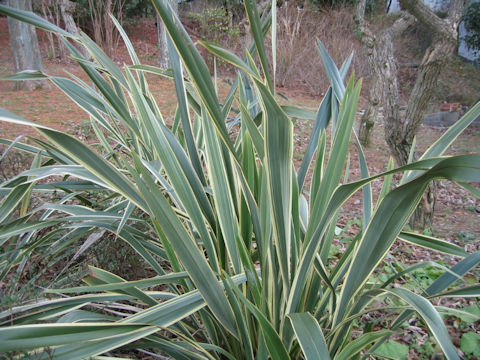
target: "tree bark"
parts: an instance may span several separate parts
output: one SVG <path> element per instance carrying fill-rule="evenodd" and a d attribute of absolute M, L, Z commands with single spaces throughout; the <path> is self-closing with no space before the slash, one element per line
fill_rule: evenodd
<path fill-rule="evenodd" d="M 80 35 L 80 31 L 75 22 L 73 16 L 74 11 L 77 4 L 69 0 L 59 0 L 60 10 L 65 26 L 66 31 L 76 35 Z M 88 59 L 91 57 L 85 47 L 81 46 L 80 51 L 84 58 Z"/>
<path fill-rule="evenodd" d="M 396 34 L 403 32 L 414 20 L 410 15 L 404 14 L 390 27 L 382 31 L 377 35 L 372 31 L 365 20 L 364 16 L 366 4 L 366 0 L 361 0 L 357 2 L 355 13 L 355 23 L 366 55 L 369 68 L 370 79 L 369 100 L 360 121 L 359 132 L 359 138 L 363 146 L 369 146 L 371 134 L 379 113 L 379 108 L 382 106 L 384 110 L 384 116 L 389 117 L 394 119 L 398 118 L 398 95 L 397 72 L 397 66 L 394 55 L 393 38 Z"/>
<path fill-rule="evenodd" d="M 163 22 L 158 14 L 156 15 L 157 29 L 158 40 L 159 54 L 159 66 L 163 68 L 169 68 L 170 64 L 168 52 L 167 39 L 167 33 Z M 169 4 L 174 13 L 178 15 L 178 4 L 176 0 L 163 0 L 165 4 Z"/>
<path fill-rule="evenodd" d="M 10 43 L 13 55 L 14 69 L 15 72 L 26 70 L 35 70 L 44 71 L 36 32 L 34 27 L 23 22 L 8 17 L 8 22 L 10 37 Z M 49 83 L 43 80 L 25 81 L 15 83 L 15 90 L 32 90 L 38 88 L 49 88 Z M 27 11 L 32 11 L 32 4 L 31 0 L 8 0 L 7 5 L 14 8 Z"/>
<path fill-rule="evenodd" d="M 53 23 L 54 19 L 51 12 L 49 8 L 49 4 L 50 5 L 48 0 L 42 0 L 41 5 L 44 18 Z M 53 35 L 51 32 L 46 32 L 50 47 L 50 54 L 47 56 L 52 58 L 56 58 L 56 50 Z"/>

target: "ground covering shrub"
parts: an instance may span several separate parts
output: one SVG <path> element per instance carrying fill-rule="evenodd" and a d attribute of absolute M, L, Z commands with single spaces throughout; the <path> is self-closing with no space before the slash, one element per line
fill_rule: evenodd
<path fill-rule="evenodd" d="M 106 356 L 113 357 L 129 352 L 167 354 L 176 359 L 352 359 L 375 352 L 414 314 L 422 319 L 448 359 L 459 359 L 440 313 L 460 314 L 470 322 L 479 318 L 469 312 L 435 306 L 432 301 L 442 297 L 479 296 L 479 285 L 466 286 L 461 277 L 480 262 L 480 253 L 469 254 L 457 246 L 435 238 L 402 230 L 430 181 L 446 177 L 478 195 L 478 190 L 467 183 L 480 180 L 480 155 L 441 156 L 458 134 L 480 114 L 479 103 L 426 151 L 418 161 L 395 170 L 391 162 L 385 173 L 370 176 L 353 127 L 361 83 L 352 76 L 345 87 L 344 80 L 352 60 L 350 56 L 339 69 L 320 41 L 317 46 L 331 84 L 317 112 L 279 104 L 275 95 L 275 65 L 270 67 L 264 41 L 271 24 L 275 25 L 276 7 L 260 18 L 253 0 L 244 1 L 254 41 L 243 59 L 213 44 L 202 44 L 212 53 L 237 67 L 238 74 L 228 96 L 220 101 L 206 65 L 176 17 L 158 0 L 152 1 L 170 35 L 171 71 L 140 64 L 133 47 L 117 22 L 134 64 L 118 68 L 87 35 L 73 36 L 37 16 L 0 6 L 0 13 L 16 17 L 64 37 L 67 48 L 89 77 L 89 82 L 28 71 L 7 78 L 21 80 L 47 77 L 90 115 L 100 146 L 96 149 L 75 138 L 0 109 L 0 120 L 36 127 L 43 138 L 28 146 L 10 141 L 11 146 L 35 155 L 31 168 L 1 184 L 0 243 L 5 249 L 0 258 L 2 280 L 40 248 L 51 248 L 52 256 L 79 239 L 94 241 L 105 230 L 133 248 L 156 276 L 130 282 L 108 271 L 93 267 L 83 286 L 47 290 L 44 298 L 0 312 L 0 351 L 40 358 L 70 359 Z M 459 257 L 459 262 L 450 269 L 440 266 L 441 274 L 425 289 L 408 290 L 401 285 L 416 270 L 433 265 L 420 263 L 407 268 L 400 266 L 380 282 L 371 278 L 397 237 L 406 244 L 414 244 Z M 363 224 L 358 235 L 345 240 L 344 253 L 331 252 L 340 207 L 357 191 L 362 191 Z M 145 72 L 174 79 L 178 103 L 174 126 L 167 126 L 148 87 Z M 293 161 L 293 123 L 296 118 L 311 119 L 313 130 L 301 166 L 296 170 Z M 363 179 L 349 183 L 349 140 L 357 144 Z M 60 198 L 32 208 L 21 206 L 33 193 L 54 194 Z M 382 327 L 358 324 L 365 314 L 384 312 Z M 373 203 L 370 182 L 384 177 L 384 188 Z M 83 44 L 91 53 L 92 61 L 85 60 L 69 40 Z M 393 174 L 403 173 L 401 184 L 391 190 Z M 313 172 L 311 184 L 307 189 L 306 176 L 310 168 Z M 327 141 L 327 126 L 333 136 Z M 228 131 L 236 125 L 236 135 Z"/>

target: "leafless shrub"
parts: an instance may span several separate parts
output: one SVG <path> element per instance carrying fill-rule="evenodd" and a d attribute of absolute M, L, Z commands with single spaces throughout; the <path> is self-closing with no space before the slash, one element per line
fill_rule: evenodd
<path fill-rule="evenodd" d="M 361 52 L 361 45 L 355 38 L 353 17 L 351 8 L 347 7 L 317 11 L 306 9 L 299 9 L 291 2 L 285 2 L 285 5 L 278 9 L 277 46 L 277 82 L 279 86 L 298 87 L 304 87 L 313 95 L 319 95 L 328 88 L 329 82 L 322 68 L 321 60 L 316 49 L 316 39 L 320 39 L 337 64 L 341 64 L 349 55 L 352 51 L 356 52 L 352 68 L 359 77 L 366 74 L 366 65 Z"/>
<path fill-rule="evenodd" d="M 90 9 L 92 29 L 93 37 L 95 41 L 104 51 L 109 57 L 113 57 L 118 46 L 120 38 L 120 35 L 115 26 L 109 14 L 111 14 L 122 24 L 122 10 L 125 0 L 103 0 L 105 1 L 88 0 Z"/>

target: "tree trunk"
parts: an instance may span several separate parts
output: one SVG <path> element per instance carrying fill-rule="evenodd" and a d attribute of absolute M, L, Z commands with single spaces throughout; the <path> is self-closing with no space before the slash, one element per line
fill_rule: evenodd
<path fill-rule="evenodd" d="M 403 166 L 407 163 L 412 147 L 413 141 L 422 123 L 425 111 L 436 87 L 438 75 L 442 72 L 449 60 L 455 52 L 456 48 L 456 41 L 451 41 L 447 38 L 436 37 L 433 43 L 427 50 L 418 71 L 415 85 L 408 102 L 405 117 L 394 122 L 385 127 L 387 142 L 398 164 Z M 410 221 L 411 227 L 415 229 L 424 229 L 432 226 L 436 200 L 436 184 L 433 182 L 428 186 L 420 204 L 415 211 Z"/>
<path fill-rule="evenodd" d="M 13 55 L 14 68 L 15 72 L 26 70 L 37 70 L 44 71 L 36 31 L 34 27 L 23 22 L 8 17 L 8 22 L 10 37 L 10 43 Z M 49 88 L 49 84 L 44 80 L 27 81 L 16 82 L 15 87 L 16 90 L 32 90 L 36 88 Z M 28 11 L 32 11 L 32 4 L 31 0 L 8 0 L 7 5 L 14 8 Z"/>
<path fill-rule="evenodd" d="M 399 95 L 396 84 L 396 76 L 397 74 L 395 61 L 393 57 L 393 45 L 391 35 L 389 31 L 385 31 L 376 37 L 369 31 L 366 28 L 362 37 L 362 42 L 367 54 L 367 59 L 369 66 L 369 71 L 371 80 L 370 85 L 368 102 L 363 115 L 360 120 L 359 133 L 359 138 L 363 146 L 369 146 L 372 131 L 379 114 L 379 107 L 384 104 L 385 99 L 384 95 L 390 83 L 395 86 L 395 95 Z"/>
<path fill-rule="evenodd" d="M 403 32 L 414 20 L 411 16 L 404 14 L 390 27 L 382 31 L 377 36 L 368 26 L 364 18 L 366 0 L 362 0 L 357 3 L 355 11 L 355 22 L 367 59 L 371 79 L 369 93 L 369 99 L 363 115 L 360 120 L 359 133 L 359 138 L 363 146 L 368 146 L 373 128 L 378 116 L 380 106 L 382 106 L 384 111 L 384 117 L 390 117 L 390 119 L 398 119 L 398 96 L 397 73 L 397 66 L 394 55 L 393 38 L 396 34 Z"/>
<path fill-rule="evenodd" d="M 65 63 L 68 61 L 68 54 L 67 49 L 65 45 L 62 41 L 60 37 L 57 36 L 57 40 L 60 57 L 61 61 Z M 62 17 L 61 14 L 60 5 L 57 0 L 51 0 L 54 9 L 55 15 L 55 24 L 59 27 L 61 27 L 61 21 Z"/>
<path fill-rule="evenodd" d="M 387 141 L 397 161 L 400 165 L 406 164 L 414 138 L 420 128 L 427 105 L 433 94 L 436 86 L 438 76 L 443 70 L 455 52 L 456 46 L 456 39 L 453 43 L 444 38 L 437 38 L 427 50 L 418 71 L 415 85 L 410 96 L 404 118 L 399 121 L 394 122 L 385 128 L 388 132 Z"/>
<path fill-rule="evenodd" d="M 368 27 L 364 19 L 366 0 L 361 0 L 356 3 L 355 16 L 356 30 L 360 37 L 369 67 L 370 83 L 368 102 L 360 121 L 358 134 L 361 144 L 368 147 L 370 144 L 370 140 L 378 110 L 377 109 L 382 97 L 382 91 L 377 74 L 377 52 L 378 48 L 377 43 L 377 37 L 375 37 Z"/>
<path fill-rule="evenodd" d="M 439 74 L 443 71 L 450 60 L 455 56 L 457 47 L 457 28 L 462 12 L 464 4 L 464 0 L 454 0 L 451 5 L 447 19 L 442 19 L 436 16 L 433 11 L 422 3 L 415 0 L 400 0 L 401 6 L 423 23 L 433 33 L 433 42 L 426 52 L 419 67 L 414 87 L 410 96 L 404 118 L 385 125 L 385 133 L 387 142 L 398 164 L 403 165 L 407 163 L 414 139 L 421 125 L 428 103 L 434 92 Z M 427 189 L 420 204 L 410 221 L 410 225 L 416 229 L 423 229 L 432 225 L 436 199 L 435 186 L 433 182 Z"/>
<path fill-rule="evenodd" d="M 163 22 L 158 14 L 156 15 L 157 29 L 158 38 L 159 56 L 159 66 L 162 68 L 169 68 L 170 64 L 168 52 L 167 39 L 167 33 Z M 177 0 L 163 0 L 166 4 L 170 5 L 171 9 L 178 15 L 178 5 Z"/>
<path fill-rule="evenodd" d="M 48 0 L 42 0 L 41 5 L 42 9 L 42 13 L 45 19 L 49 20 L 48 21 L 53 23 L 54 21 L 52 14 L 49 8 L 49 4 L 50 5 Z M 49 59 L 50 58 L 56 59 L 56 50 L 53 35 L 51 32 L 46 32 L 50 47 L 50 52 L 48 55 Z"/>
<path fill-rule="evenodd" d="M 76 35 L 80 35 L 80 31 L 75 22 L 72 14 L 74 13 L 76 5 L 77 4 L 69 0 L 59 0 L 60 10 L 65 26 L 66 31 Z M 80 50 L 84 58 L 89 59 L 90 56 L 86 48 L 82 46 Z"/>

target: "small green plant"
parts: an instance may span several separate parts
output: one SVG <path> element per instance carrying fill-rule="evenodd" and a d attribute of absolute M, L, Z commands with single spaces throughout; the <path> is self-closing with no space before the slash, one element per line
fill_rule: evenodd
<path fill-rule="evenodd" d="M 462 335 L 460 347 L 463 352 L 464 352 L 466 356 L 474 358 L 479 358 L 480 356 L 480 336 L 477 332 L 473 332 L 472 331 L 465 333 Z"/>
<path fill-rule="evenodd" d="M 463 242 L 467 242 L 472 240 L 475 239 L 475 235 L 472 234 L 468 232 L 459 232 L 458 235 L 459 240 Z"/>
<path fill-rule="evenodd" d="M 411 347 L 415 352 L 416 358 L 424 360 L 435 358 L 443 358 L 441 349 L 439 347 L 436 341 L 430 337 L 424 334 L 420 335 L 415 333 L 412 337 L 414 342 Z"/>
<path fill-rule="evenodd" d="M 470 182 L 480 181 L 480 155 L 441 156 L 451 143 L 480 113 L 479 103 L 428 149 L 418 161 L 395 170 L 392 161 L 385 172 L 371 176 L 353 127 L 362 83 L 353 76 L 343 84 L 352 59 L 351 55 L 339 69 L 319 40 L 316 45 L 332 84 L 316 112 L 280 104 L 275 93 L 275 68 L 268 61 L 265 37 L 275 16 L 276 1 L 262 19 L 253 0 L 244 3 L 254 40 L 243 59 L 212 43 L 202 43 L 208 51 L 237 68 L 237 76 L 227 97 L 220 102 L 208 68 L 187 33 L 161 0 L 153 1 L 173 43 L 170 54 L 172 72 L 142 64 L 119 23 L 115 23 L 128 48 L 133 63 L 120 68 L 86 35 L 72 35 L 39 17 L 0 5 L 0 13 L 17 18 L 58 34 L 91 81 L 27 72 L 8 79 L 48 78 L 90 115 L 100 149 L 0 108 L 0 120 L 35 127 L 43 137 L 32 146 L 9 142 L 14 147 L 35 155 L 32 168 L 1 183 L 0 190 L 5 194 L 0 206 L 0 242 L 8 250 L 0 255 L 0 281 L 43 248 L 54 258 L 69 249 L 77 255 L 100 241 L 105 233 L 135 250 L 124 255 L 141 257 L 152 277 L 129 281 L 109 271 L 91 266 L 82 286 L 48 289 L 38 302 L 13 307 L 0 313 L 0 352 L 39 351 L 38 359 L 75 359 L 117 355 L 114 351 L 143 351 L 179 359 L 325 359 L 348 360 L 372 353 L 402 329 L 402 325 L 416 313 L 448 359 L 459 359 L 434 299 L 455 296 L 480 296 L 478 285 L 466 286 L 462 277 L 480 262 L 480 252 L 469 254 L 456 245 L 425 235 L 402 231 L 431 180 L 450 179 L 471 190 Z M 384 281 L 371 281 L 372 275 L 380 270 L 396 239 L 406 246 L 413 244 L 460 258 L 457 264 L 445 271 L 424 290 L 403 288 L 404 278 L 426 264 L 392 270 Z M 148 86 L 146 72 L 174 79 L 178 103 L 174 126 L 168 127 Z M 342 230 L 336 226 L 343 206 L 357 192 L 362 191 L 362 219 L 353 236 L 342 237 L 342 252 L 332 251 Z M 294 167 L 294 118 L 312 120 L 312 133 L 299 168 Z M 349 183 L 349 151 L 351 139 L 357 147 L 362 179 Z M 50 199 L 32 208 L 25 207 L 33 192 L 51 195 Z M 379 327 L 358 327 L 364 315 L 380 314 Z M 384 187 L 373 202 L 371 181 L 384 177 Z M 70 41 L 80 42 L 92 55 L 92 61 L 86 61 Z M 396 189 L 390 187 L 394 173 L 404 173 Z M 240 128 L 237 134 L 228 133 L 232 116 Z M 305 181 L 311 169 L 311 182 Z"/>
<path fill-rule="evenodd" d="M 232 25 L 227 13 L 223 7 L 213 7 L 205 9 L 202 13 L 190 13 L 188 16 L 198 24 L 195 30 L 201 39 L 212 42 L 219 45 L 228 40 L 233 42 L 239 39 L 240 33 L 239 29 L 237 25 Z"/>
<path fill-rule="evenodd" d="M 383 344 L 378 347 L 374 354 L 378 356 L 379 355 L 388 359 L 407 360 L 409 349 L 410 348 L 406 345 L 396 341 L 390 340 Z"/>
<path fill-rule="evenodd" d="M 428 266 L 423 268 L 412 273 L 416 280 L 416 286 L 420 286 L 422 289 L 426 289 L 439 277 L 445 272 L 442 268 L 435 266 Z M 446 265 L 442 261 L 438 261 L 437 264 L 444 266 Z"/>
<path fill-rule="evenodd" d="M 187 16 L 196 23 L 195 29 L 195 33 L 201 40 L 211 42 L 216 45 L 226 46 L 232 49 L 232 45 L 238 43 L 240 36 L 240 30 L 238 25 L 233 23 L 229 13 L 225 11 L 225 7 L 218 7 L 207 8 L 202 13 L 191 13 Z M 217 67 L 220 69 L 225 68 L 226 62 L 220 58 L 214 59 L 213 55 L 208 53 L 204 56 L 210 69 Z"/>

